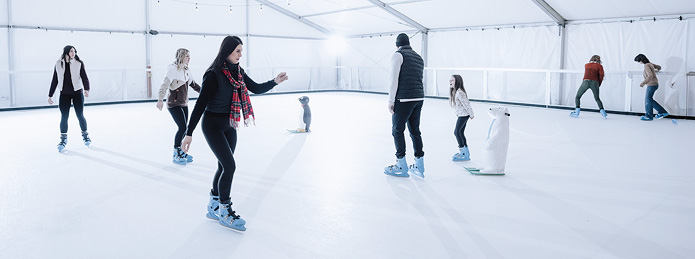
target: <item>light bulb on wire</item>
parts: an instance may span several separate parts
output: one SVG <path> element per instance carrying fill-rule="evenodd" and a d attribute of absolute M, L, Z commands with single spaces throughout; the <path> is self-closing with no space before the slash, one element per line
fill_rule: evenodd
<path fill-rule="evenodd" d="M 198 3 L 196 3 L 195 6 L 195 10 L 198 11 L 199 10 L 198 7 Z"/>
<path fill-rule="evenodd" d="M 160 0 L 158 0 L 157 3 L 157 5 L 160 5 Z"/>
<path fill-rule="evenodd" d="M 263 11 L 263 6 L 264 5 L 260 4 L 260 11 Z"/>
<path fill-rule="evenodd" d="M 230 7 L 229 12 L 232 13 L 232 7 L 230 4 L 229 9 Z"/>

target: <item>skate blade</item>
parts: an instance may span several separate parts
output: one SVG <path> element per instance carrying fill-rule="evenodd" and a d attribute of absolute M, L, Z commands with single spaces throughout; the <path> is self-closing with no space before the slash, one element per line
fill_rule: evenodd
<path fill-rule="evenodd" d="M 209 213 L 208 214 L 207 212 L 206 217 L 210 219 L 219 221 L 219 216 L 218 218 L 215 214 L 214 216 Z"/>
<path fill-rule="evenodd" d="M 244 225 L 238 226 L 233 226 L 227 225 L 220 223 L 220 225 L 221 225 L 228 228 L 239 231 L 246 231 L 246 229 Z"/>

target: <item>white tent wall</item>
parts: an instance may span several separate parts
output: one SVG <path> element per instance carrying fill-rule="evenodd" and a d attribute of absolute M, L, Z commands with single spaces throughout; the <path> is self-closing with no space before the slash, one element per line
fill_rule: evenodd
<path fill-rule="evenodd" d="M 660 88 L 654 98 L 665 107 L 673 115 L 685 115 L 686 110 L 685 103 L 685 80 L 672 88 L 668 86 L 677 72 L 686 71 L 686 57 L 689 20 L 658 20 L 652 21 L 621 22 L 567 25 L 568 44 L 566 57 L 567 70 L 583 70 L 584 65 L 592 55 L 600 55 L 607 75 L 601 88 L 601 97 L 605 107 L 610 110 L 622 110 L 634 112 L 644 112 L 644 99 L 645 89 L 638 86 L 643 80 L 642 74 L 643 66 L 633 61 L 635 56 L 640 53 L 645 54 L 653 63 L 662 65 L 662 72 L 658 76 L 660 80 Z M 565 77 L 560 105 L 573 106 L 575 93 L 581 82 L 581 74 L 573 74 Z M 592 96 L 588 94 L 582 98 L 582 107 L 597 108 Z M 625 85 L 630 82 L 626 71 L 634 71 L 631 75 L 632 81 L 631 86 L 628 90 Z"/>
<path fill-rule="evenodd" d="M 9 71 L 8 33 L 8 29 L 4 28 L 0 30 L 0 71 Z M 9 87 L 10 83 L 10 77 L 9 73 L 4 73 L 0 72 L 0 107 L 9 107 L 11 104 L 11 92 Z"/>
<path fill-rule="evenodd" d="M 56 61 L 59 60 L 65 45 L 74 45 L 78 55 L 84 63 L 92 90 L 86 102 L 98 102 L 131 99 L 142 94 L 142 85 L 145 81 L 145 71 L 136 69 L 145 67 L 145 37 L 141 34 L 93 32 L 48 31 L 29 29 L 14 29 L 13 33 L 14 41 L 14 69 L 23 72 L 16 74 L 14 82 L 15 88 L 16 106 L 28 106 L 45 105 Z"/>
<path fill-rule="evenodd" d="M 369 37 L 347 39 L 347 48 L 341 59 L 343 66 L 352 67 L 352 80 L 353 89 L 368 91 L 388 92 L 389 83 L 390 65 L 392 54 L 397 50 L 395 45 L 397 34 L 386 33 L 386 34 Z M 411 46 L 417 53 L 422 54 L 422 34 L 419 33 L 409 32 Z"/>
<path fill-rule="evenodd" d="M 247 70 L 250 77 L 260 83 L 274 78 L 279 72 L 286 72 L 290 79 L 272 90 L 276 92 L 298 91 L 331 89 L 336 88 L 336 57 L 327 48 L 325 40 L 298 39 L 268 38 L 261 37 L 250 37 L 246 52 L 251 60 Z"/>
<path fill-rule="evenodd" d="M 194 79 L 200 84 L 202 84 L 202 78 L 205 71 L 216 56 L 217 52 L 224 37 L 220 36 L 177 35 L 159 34 L 151 37 L 152 43 L 151 54 L 152 78 L 151 76 L 152 92 L 152 98 L 158 98 L 158 92 L 166 73 L 167 66 L 175 61 L 175 55 L 178 48 L 187 48 L 190 52 L 190 58 L 189 69 Z M 199 94 L 192 90 L 188 92 L 190 97 L 197 97 Z M 241 59 L 241 65 L 245 66 L 247 60 Z M 143 85 L 143 90 L 147 87 Z"/>
<path fill-rule="evenodd" d="M 98 29 L 129 30 L 136 30 L 143 31 L 145 24 L 145 13 L 144 2 L 140 0 L 98 1 L 74 0 L 48 1 L 27 0 L 11 0 L 12 18 L 13 25 L 26 26 L 39 26 L 46 27 Z"/>
<path fill-rule="evenodd" d="M 686 89 L 685 108 L 686 106 L 687 115 L 694 116 L 695 114 L 695 76 L 687 77 L 683 78 L 681 75 L 681 79 L 676 82 L 676 85 L 680 88 L 678 89 L 684 88 Z M 689 19 L 688 28 L 688 37 L 686 41 L 686 48 L 687 56 L 686 60 L 687 68 L 685 71 L 695 71 L 695 22 Z"/>

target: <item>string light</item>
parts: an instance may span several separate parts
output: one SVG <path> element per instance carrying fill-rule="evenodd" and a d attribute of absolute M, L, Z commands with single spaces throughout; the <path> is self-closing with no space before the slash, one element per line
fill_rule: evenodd
<path fill-rule="evenodd" d="M 240 4 L 220 4 L 195 2 L 201 0 L 165 0 L 164 2 L 168 1 L 173 2 L 175 2 L 185 4 L 192 4 L 195 6 L 195 10 L 198 11 L 200 10 L 199 6 L 204 6 L 223 7 L 227 6 L 230 8 L 230 12 L 233 12 L 234 7 L 244 6 L 249 7 L 255 6 L 257 4 L 246 4 L 248 5 Z M 263 4 L 259 3 L 260 11 L 263 11 Z M 157 5 L 161 5 L 162 4 L 162 0 L 157 0 Z M 287 5 L 291 5 L 291 1 L 287 0 Z M 281 2 L 279 1 L 278 1 L 274 3 Z"/>
<path fill-rule="evenodd" d="M 289 7 L 290 3 L 290 0 L 287 0 L 287 4 Z"/>

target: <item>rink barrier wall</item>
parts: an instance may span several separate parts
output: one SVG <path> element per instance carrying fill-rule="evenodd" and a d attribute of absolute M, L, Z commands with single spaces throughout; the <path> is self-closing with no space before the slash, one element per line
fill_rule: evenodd
<path fill-rule="evenodd" d="M 288 92 L 278 92 L 259 94 L 249 94 L 252 96 L 275 95 L 297 94 L 310 93 L 360 93 L 382 95 L 388 95 L 388 93 L 374 91 L 352 90 L 328 89 L 324 90 L 298 91 Z M 473 99 L 468 99 L 472 102 L 509 105 L 524 107 L 530 107 L 545 108 L 567 110 L 574 110 L 573 107 L 550 105 L 534 104 L 515 102 L 489 100 Z M 146 100 L 139 100 L 117 101 L 93 103 L 86 103 L 85 106 L 92 106 L 111 105 L 124 104 L 157 102 L 157 99 L 148 99 Z M 4 112 L 24 110 L 32 110 L 52 108 L 56 108 L 58 105 L 45 105 L 43 106 L 20 107 L 8 108 L 0 108 L 0 112 Z M 643 113 L 607 110 L 606 113 L 613 114 L 639 116 L 643 115 Z M 676 119 L 695 120 L 695 117 L 690 116 L 670 115 L 665 118 Z M 448 100 L 448 97 L 436 96 L 425 96 L 425 98 L 430 99 Z M 581 108 L 584 112 L 589 111 L 599 113 L 599 109 L 585 108 Z M 199 98 L 189 98 L 189 101 L 197 100 Z"/>

